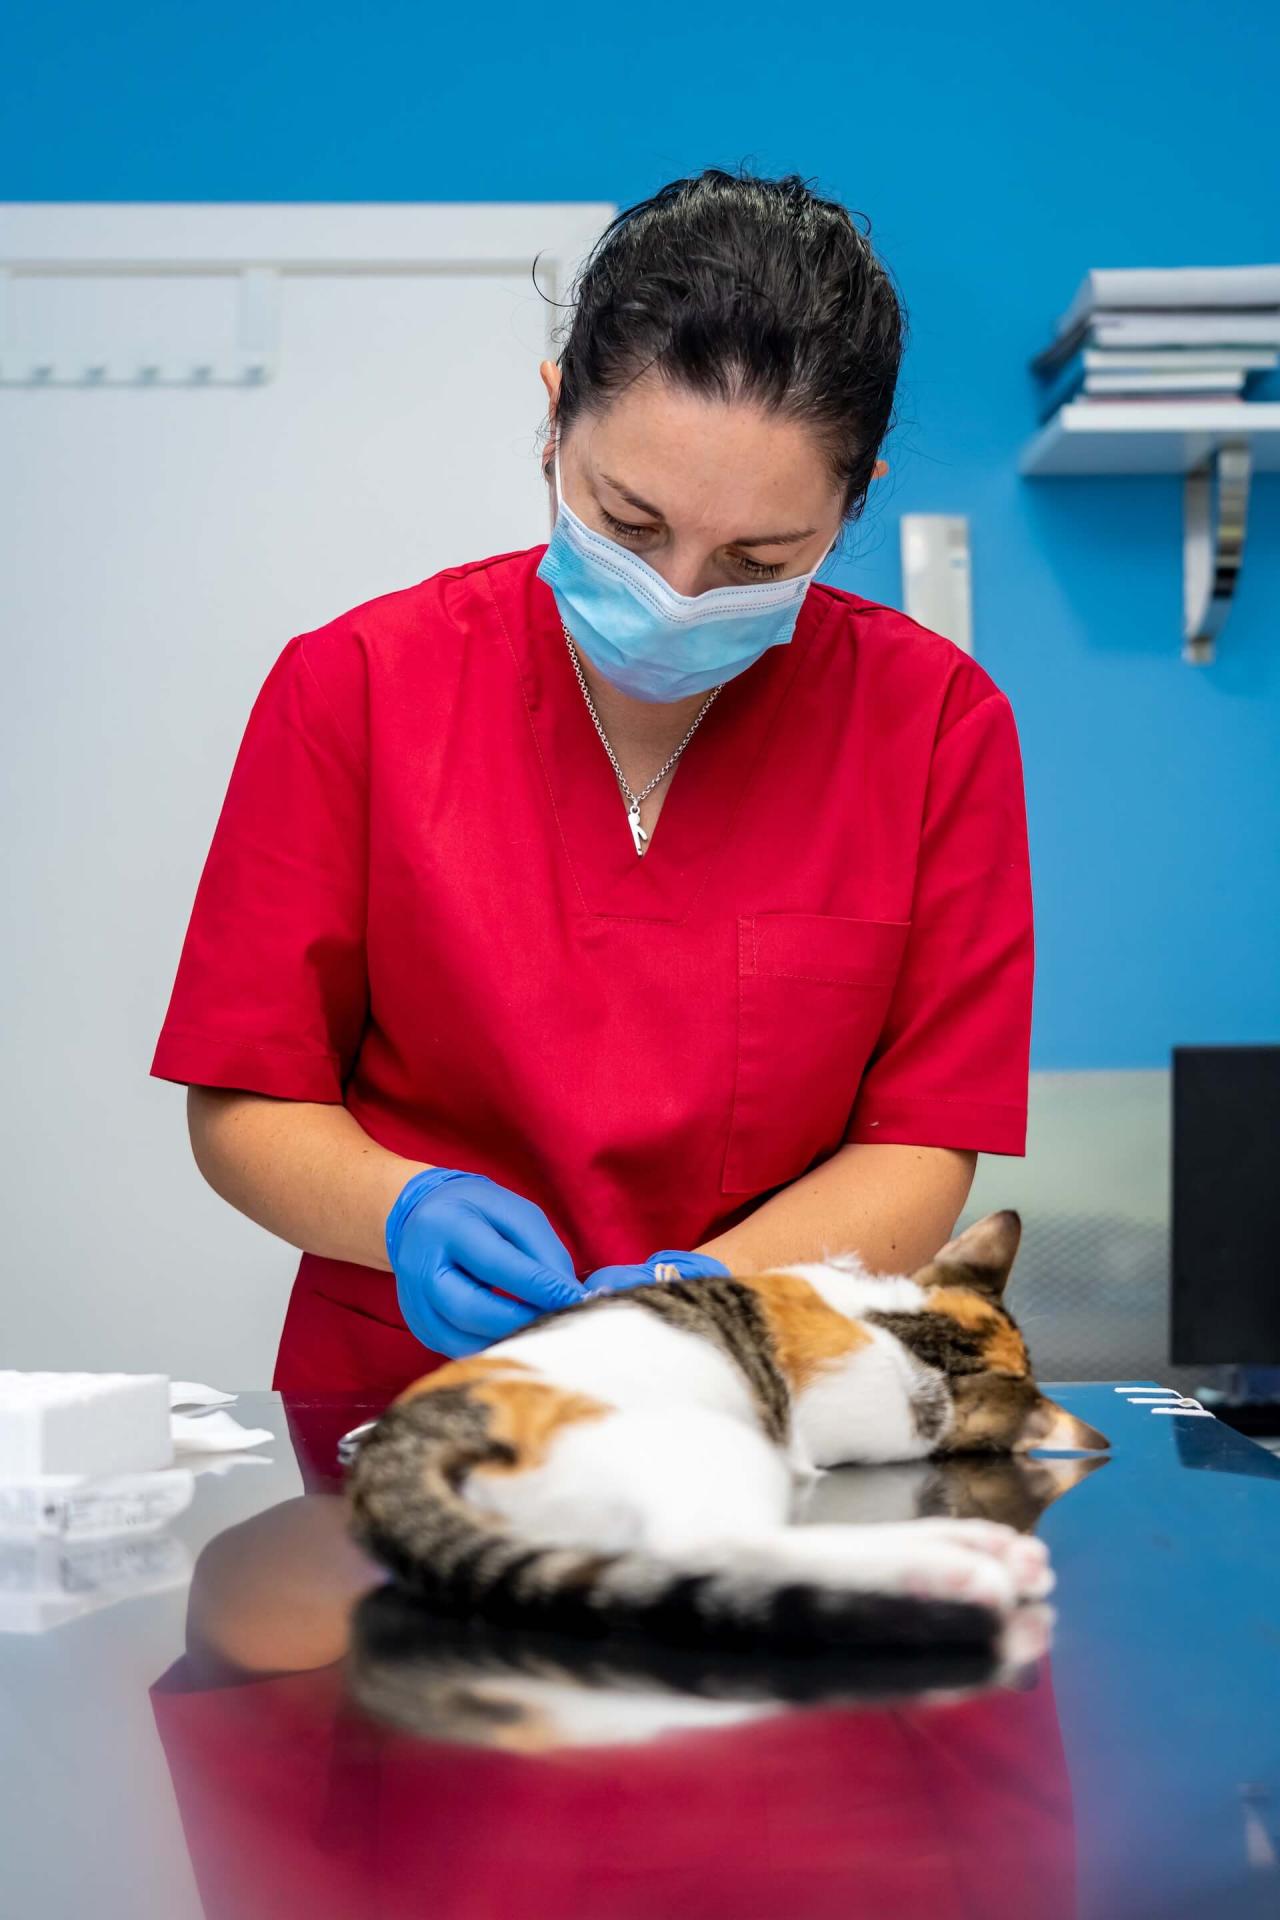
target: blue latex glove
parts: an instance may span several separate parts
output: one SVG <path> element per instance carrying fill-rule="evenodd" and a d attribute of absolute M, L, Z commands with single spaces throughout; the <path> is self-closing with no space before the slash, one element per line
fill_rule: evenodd
<path fill-rule="evenodd" d="M 643 1264 L 624 1264 L 601 1267 L 589 1275 L 585 1283 L 585 1291 L 590 1294 L 615 1292 L 654 1283 L 658 1265 L 674 1265 L 682 1278 L 694 1278 L 714 1275 L 729 1276 L 730 1269 L 712 1256 L 680 1250 L 667 1249 L 654 1253 Z"/>
<path fill-rule="evenodd" d="M 452 1358 L 472 1354 L 525 1327 L 548 1311 L 581 1301 L 584 1295 L 569 1254 L 540 1207 L 483 1175 L 434 1167 L 410 1178 L 387 1216 L 384 1241 L 396 1280 L 399 1306 L 410 1331 L 427 1347 Z M 508 1300 L 491 1290 L 496 1286 L 518 1297 Z"/>

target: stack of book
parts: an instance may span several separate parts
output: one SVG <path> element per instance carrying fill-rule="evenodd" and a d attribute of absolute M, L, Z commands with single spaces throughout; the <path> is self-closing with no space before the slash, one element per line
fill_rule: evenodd
<path fill-rule="evenodd" d="M 1029 364 L 1043 385 L 1039 419 L 1045 422 L 1065 403 L 1099 407 L 1118 402 L 1244 402 L 1247 383 L 1275 367 L 1280 356 L 1280 264 L 1217 268 L 1109 269 L 1087 272 L 1057 328 L 1054 341 Z"/>

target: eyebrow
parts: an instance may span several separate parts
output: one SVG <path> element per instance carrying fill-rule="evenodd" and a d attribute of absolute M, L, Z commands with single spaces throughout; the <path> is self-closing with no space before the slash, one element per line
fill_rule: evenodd
<path fill-rule="evenodd" d="M 811 536 L 818 529 L 811 528 L 736 539 L 728 544 L 744 547 L 755 547 L 778 544 L 794 544 Z M 598 476 L 612 487 L 635 508 L 657 519 L 663 519 L 661 511 L 636 495 L 616 478 L 602 472 Z"/>

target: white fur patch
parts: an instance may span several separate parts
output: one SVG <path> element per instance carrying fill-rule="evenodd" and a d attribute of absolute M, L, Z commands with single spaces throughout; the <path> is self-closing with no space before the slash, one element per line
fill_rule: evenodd
<path fill-rule="evenodd" d="M 923 1458 L 935 1443 L 920 1438 L 912 1412 L 914 1396 L 922 1387 L 918 1369 L 899 1341 L 883 1328 L 863 1327 L 872 1344 L 854 1350 L 836 1365 L 827 1367 L 797 1396 L 795 1419 L 805 1447 L 820 1468 L 858 1461 L 871 1463 Z"/>
<path fill-rule="evenodd" d="M 679 1559 L 715 1540 L 767 1532 L 786 1524 L 792 1480 L 784 1454 L 755 1427 L 698 1406 L 667 1404 L 567 1424 L 556 1434 L 543 1465 L 513 1474 L 475 1471 L 464 1484 L 468 1503 L 501 1516 L 514 1531 L 550 1545 L 649 1553 L 666 1560 Z"/>
<path fill-rule="evenodd" d="M 542 1378 L 558 1386 L 590 1395 L 622 1410 L 690 1406 L 721 1412 L 758 1428 L 758 1418 L 746 1379 L 731 1359 L 707 1338 L 670 1324 L 643 1306 L 622 1297 L 584 1313 L 574 1313 L 517 1334 L 486 1349 L 486 1357 L 506 1357 L 536 1368 Z"/>
<path fill-rule="evenodd" d="M 867 1311 L 914 1312 L 922 1310 L 926 1303 L 926 1292 L 913 1280 L 905 1276 L 881 1276 L 868 1274 L 853 1254 L 832 1261 L 798 1263 L 775 1269 L 807 1280 L 827 1303 L 847 1318 L 858 1319 Z"/>

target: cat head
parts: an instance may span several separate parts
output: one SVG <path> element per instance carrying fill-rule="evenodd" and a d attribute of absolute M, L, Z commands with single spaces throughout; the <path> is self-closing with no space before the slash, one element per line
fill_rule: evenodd
<path fill-rule="evenodd" d="M 1033 1374 L 1026 1341 L 1003 1300 L 1021 1235 L 1021 1221 L 1014 1211 L 1005 1211 L 985 1216 L 943 1247 L 913 1278 L 924 1294 L 923 1308 L 913 1313 L 875 1313 L 867 1317 L 887 1326 L 919 1361 L 945 1375 L 954 1416 L 937 1452 L 1057 1450 L 1105 1450 L 1110 1444 L 1099 1431 L 1071 1414 L 1039 1390 Z"/>

